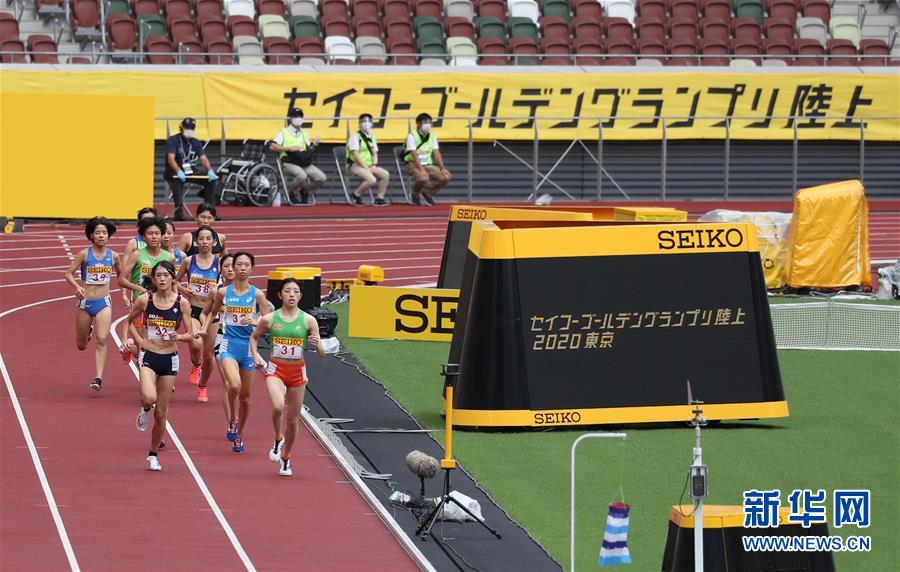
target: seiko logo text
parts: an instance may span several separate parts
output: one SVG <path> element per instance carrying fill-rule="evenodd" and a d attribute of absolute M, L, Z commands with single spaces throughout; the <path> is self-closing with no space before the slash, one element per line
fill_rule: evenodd
<path fill-rule="evenodd" d="M 579 423 L 581 420 L 581 415 L 579 411 L 567 411 L 563 412 L 534 413 L 534 425 L 560 424 L 564 424 Z"/>
<path fill-rule="evenodd" d="M 454 326 L 458 301 L 457 297 L 437 296 L 423 296 L 411 294 L 404 294 L 397 298 L 395 304 L 395 311 L 401 316 L 395 320 L 395 332 L 421 333 L 427 330 L 432 333 L 447 334 L 452 334 Z M 426 312 L 432 302 L 434 310 L 430 312 Z M 429 327 L 431 319 L 434 323 Z"/>
<path fill-rule="evenodd" d="M 721 229 L 664 230 L 658 233 L 658 245 L 661 250 L 682 249 L 697 249 L 734 248 L 741 246 L 744 242 L 744 237 L 741 231 L 735 227 L 727 230 Z"/>
<path fill-rule="evenodd" d="M 471 209 L 461 208 L 457 210 L 457 218 L 461 220 L 482 220 L 486 219 L 487 211 L 483 209 Z"/>

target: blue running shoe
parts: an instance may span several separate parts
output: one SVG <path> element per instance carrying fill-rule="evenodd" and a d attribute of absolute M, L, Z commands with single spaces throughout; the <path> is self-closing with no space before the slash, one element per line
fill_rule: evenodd
<path fill-rule="evenodd" d="M 244 444 L 243 439 L 241 435 L 237 435 L 235 442 L 234 440 L 233 451 L 239 453 L 244 452 Z"/>
<path fill-rule="evenodd" d="M 411 203 L 415 206 L 422 206 L 421 203 L 421 201 L 419 197 L 412 197 L 411 199 Z"/>
<path fill-rule="evenodd" d="M 426 193 L 422 193 L 422 197 L 423 197 L 428 206 L 434 206 L 436 203 L 433 197 L 433 196 L 430 195 Z"/>
<path fill-rule="evenodd" d="M 226 437 L 228 441 L 234 442 L 238 439 L 237 428 L 237 422 L 231 422 L 228 426 L 226 432 Z"/>

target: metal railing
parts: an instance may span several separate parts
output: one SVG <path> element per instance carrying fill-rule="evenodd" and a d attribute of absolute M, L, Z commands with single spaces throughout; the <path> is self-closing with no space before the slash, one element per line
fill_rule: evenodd
<path fill-rule="evenodd" d="M 714 122 L 722 125 L 707 128 L 721 129 L 724 160 L 721 183 L 723 200 L 731 199 L 732 175 L 731 147 L 734 141 L 747 141 L 734 138 L 734 131 L 754 121 L 784 122 L 791 125 L 790 192 L 798 191 L 800 178 L 800 144 L 814 139 L 803 138 L 802 122 L 809 121 L 812 117 L 795 115 L 749 116 L 674 115 L 668 116 L 524 116 L 446 116 L 434 118 L 434 129 L 443 143 L 465 144 L 465 199 L 472 202 L 474 196 L 475 168 L 479 160 L 475 153 L 475 143 L 489 144 L 502 151 L 510 166 L 510 175 L 530 176 L 530 195 L 524 199 L 531 200 L 547 190 L 561 198 L 572 200 L 611 200 L 604 193 L 612 193 L 615 198 L 632 199 L 626 184 L 620 183 L 605 165 L 604 147 L 617 139 L 608 137 L 604 124 L 612 120 L 619 123 L 654 121 L 658 124 L 658 130 L 644 140 L 660 144 L 659 163 L 659 199 L 667 200 L 670 165 L 668 148 L 672 141 L 682 140 L 673 136 L 687 121 Z M 532 123 L 531 140 L 517 140 L 518 146 L 531 145 L 530 162 L 513 149 L 509 139 L 485 140 L 476 141 L 475 130 L 485 122 L 523 121 Z M 541 139 L 544 133 L 553 133 L 540 127 L 542 123 L 568 121 L 575 126 L 595 124 L 596 138 L 562 140 L 567 146 L 549 168 L 542 168 L 547 162 L 541 151 L 542 143 L 561 143 L 558 137 Z M 595 186 L 588 197 L 584 193 L 571 192 L 553 180 L 553 175 L 575 149 L 591 164 L 589 176 L 595 179 Z M 207 121 L 210 140 L 218 141 L 220 160 L 239 153 L 239 137 L 229 136 L 228 122 L 260 121 L 275 126 L 285 119 L 281 117 L 196 117 L 197 121 Z M 853 130 L 858 134 L 858 162 L 855 177 L 865 183 L 866 131 L 870 122 L 878 120 L 900 121 L 899 116 L 816 116 L 814 120 L 858 124 Z M 355 131 L 358 120 L 357 116 L 306 116 L 308 129 L 315 135 L 315 122 L 331 122 L 331 128 L 343 126 L 347 135 Z M 441 127 L 451 122 L 465 123 L 466 138 L 449 140 L 440 136 Z M 388 118 L 375 118 L 375 133 L 384 128 L 386 122 L 402 122 L 408 130 L 414 124 L 415 116 L 393 116 Z M 165 123 L 166 136 L 176 132 L 182 117 L 157 117 L 156 121 Z M 395 139 L 379 137 L 383 157 L 390 157 L 389 147 L 403 143 Z M 277 127 L 269 135 L 257 139 L 266 139 L 275 135 Z M 345 141 L 324 141 L 342 146 Z"/>

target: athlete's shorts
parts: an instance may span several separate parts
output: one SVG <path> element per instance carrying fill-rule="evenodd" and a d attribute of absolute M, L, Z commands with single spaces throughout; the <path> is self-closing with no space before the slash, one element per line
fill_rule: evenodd
<path fill-rule="evenodd" d="M 76 308 L 86 311 L 90 316 L 94 317 L 106 308 L 111 307 L 111 298 L 108 294 L 106 297 L 95 299 L 84 299 L 76 301 Z"/>
<path fill-rule="evenodd" d="M 203 309 L 202 307 L 192 306 L 191 307 L 191 317 L 199 321 L 200 321 L 201 316 Z"/>
<path fill-rule="evenodd" d="M 141 368 L 145 367 L 150 369 L 158 376 L 177 376 L 179 369 L 179 358 L 177 352 L 169 354 L 161 354 L 146 350 L 142 350 L 139 355 L 139 363 Z"/>
<path fill-rule="evenodd" d="M 224 336 L 220 331 L 216 335 L 214 347 L 214 355 L 221 357 L 220 352 L 221 354 L 221 346 Z"/>
<path fill-rule="evenodd" d="M 245 371 L 252 371 L 256 368 L 254 359 L 250 352 L 249 339 L 239 338 L 231 338 L 225 335 L 220 343 L 219 358 L 221 362 L 229 358 L 235 360 L 240 368 Z"/>
<path fill-rule="evenodd" d="M 282 381 L 286 387 L 290 388 L 304 386 L 307 382 L 306 365 L 304 360 L 284 361 L 278 361 L 270 360 L 266 371 L 266 375 L 276 377 Z"/>

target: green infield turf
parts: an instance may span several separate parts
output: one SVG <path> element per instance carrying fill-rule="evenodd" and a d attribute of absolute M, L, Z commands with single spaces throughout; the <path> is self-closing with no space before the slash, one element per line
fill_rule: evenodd
<path fill-rule="evenodd" d="M 900 406 L 900 354 L 872 352 L 779 351 L 779 358 L 791 417 L 763 422 L 727 422 L 703 432 L 704 461 L 709 467 L 710 504 L 740 505 L 744 489 L 781 489 L 784 506 L 792 489 L 825 489 L 829 492 L 828 513 L 831 518 L 831 491 L 840 487 L 872 490 L 871 526 L 866 530 L 845 526 L 830 533 L 844 535 L 872 535 L 872 550 L 868 553 L 839 553 L 834 556 L 838 570 L 897 571 L 900 561 L 900 433 L 897 411 Z M 694 439 L 692 429 L 669 425 L 661 427 L 604 427 L 591 430 L 625 430 L 628 442 L 590 441 L 578 447 L 577 570 L 598 569 L 597 560 L 608 503 L 622 493 L 632 508 L 628 541 L 633 561 L 630 570 L 660 570 L 665 542 L 668 511 L 681 497 Z M 556 429 L 540 431 L 494 432 L 456 431 L 454 437 L 456 457 L 507 511 L 535 537 L 567 569 L 569 561 L 570 446 L 585 430 Z M 440 364 L 447 362 L 449 343 L 356 339 L 347 337 L 347 304 L 330 306 L 341 316 L 337 336 L 357 357 L 426 428 L 442 429 Z M 443 442 L 443 433 L 437 430 L 434 435 Z"/>

